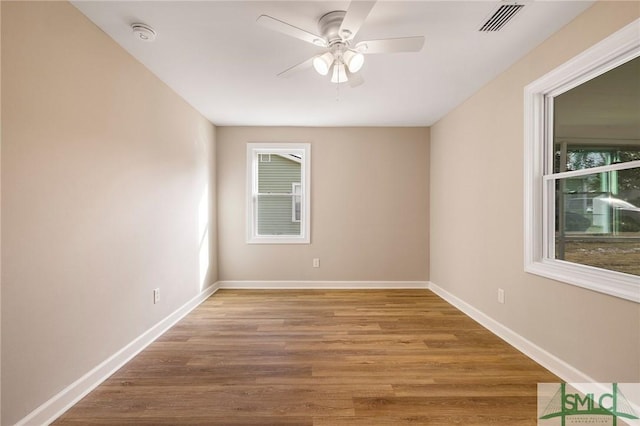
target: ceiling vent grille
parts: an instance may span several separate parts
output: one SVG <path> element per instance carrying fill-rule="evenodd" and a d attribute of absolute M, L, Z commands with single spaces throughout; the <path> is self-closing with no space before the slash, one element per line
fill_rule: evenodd
<path fill-rule="evenodd" d="M 499 7 L 496 11 L 481 27 L 479 31 L 483 32 L 487 32 L 498 31 L 503 28 L 505 24 L 511 20 L 525 5 L 519 4 L 504 4 Z"/>

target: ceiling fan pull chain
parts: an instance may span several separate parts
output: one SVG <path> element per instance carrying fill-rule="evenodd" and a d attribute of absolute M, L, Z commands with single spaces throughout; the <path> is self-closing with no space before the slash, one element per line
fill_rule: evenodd
<path fill-rule="evenodd" d="M 336 102 L 339 102 L 339 95 L 340 83 L 336 84 Z M 338 76 L 338 82 L 340 82 L 340 71 L 339 67 L 337 72 Z"/>

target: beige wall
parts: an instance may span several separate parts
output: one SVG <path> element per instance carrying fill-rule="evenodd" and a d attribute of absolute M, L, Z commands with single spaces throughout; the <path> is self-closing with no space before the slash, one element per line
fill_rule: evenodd
<path fill-rule="evenodd" d="M 2 264 L 1 259 L 2 247 L 0 242 L 0 423 L 1 425 L 2 413 L 2 367 L 1 369 L 2 361 L 2 332 L 1 334 L 2 327 L 1 323 L 2 313 L 2 301 L 1 297 L 2 291 L 2 270 L 1 266 Z M 2 58 L 0 53 L 0 165 L 1 165 L 2 135 L 2 120 L 1 103 L 2 95 L 1 90 L 2 86 L 1 82 L 2 78 Z M 0 46 L 2 46 L 2 24 L 1 26 L 2 18 L 2 3 L 0 0 Z M 2 210 L 1 205 L 1 166 L 0 167 L 0 235 L 2 234 L 1 229 L 1 214 Z"/>
<path fill-rule="evenodd" d="M 2 194 L 2 424 L 11 425 L 195 296 L 218 278 L 214 262 L 205 278 L 200 276 L 200 243 L 207 220 L 206 204 L 210 201 L 213 176 L 214 127 L 67 2 L 2 2 Z M 161 303 L 152 304 L 152 288 L 161 288 Z M 205 206 L 204 222 L 200 223 L 200 205 Z"/>
<path fill-rule="evenodd" d="M 218 209 L 220 280 L 423 281 L 428 280 L 428 201 L 429 133 L 428 128 L 331 128 L 217 127 L 218 191 L 220 201 Z M 246 142 L 311 142 L 311 245 L 250 245 L 246 244 L 245 219 Z M 312 258 L 320 258 L 320 268 L 312 268 Z"/>
<path fill-rule="evenodd" d="M 523 87 L 612 33 L 640 15 L 640 2 L 601 2 L 596 4 L 432 127 L 431 138 L 431 281 L 457 296 L 543 348 L 599 381 L 640 382 L 640 305 L 627 301 L 523 273 Z M 506 305 L 497 304 L 497 287 L 506 290 Z"/>

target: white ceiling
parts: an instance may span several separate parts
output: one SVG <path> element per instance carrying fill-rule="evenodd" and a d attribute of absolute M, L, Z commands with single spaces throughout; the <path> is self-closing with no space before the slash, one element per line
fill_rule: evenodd
<path fill-rule="evenodd" d="M 287 78 L 277 78 L 276 74 L 320 52 L 321 48 L 267 29 L 256 23 L 258 15 L 266 14 L 317 34 L 317 19 L 328 11 L 348 9 L 349 1 L 73 1 L 77 8 L 156 75 L 216 125 L 359 126 L 430 126 L 592 4 L 592 1 L 547 1 L 525 1 L 526 6 L 498 33 L 482 33 L 477 30 L 501 3 L 494 1 L 378 1 L 356 37 L 356 41 L 362 40 L 423 35 L 427 38 L 422 52 L 379 55 L 368 55 L 361 73 L 366 83 L 356 88 L 333 84 L 310 68 Z M 142 22 L 154 28 L 158 35 L 154 42 L 146 43 L 134 38 L 129 24 Z"/>

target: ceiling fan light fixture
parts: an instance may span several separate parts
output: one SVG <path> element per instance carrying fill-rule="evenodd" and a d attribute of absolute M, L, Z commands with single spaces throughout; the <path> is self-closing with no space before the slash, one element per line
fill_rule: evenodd
<path fill-rule="evenodd" d="M 351 50 L 347 50 L 343 55 L 344 61 L 348 68 L 351 73 L 355 73 L 359 71 L 362 67 L 364 63 L 364 55 L 358 52 Z"/>
<path fill-rule="evenodd" d="M 371 54 L 405 52 L 421 52 L 425 41 L 425 36 L 389 38 L 355 42 L 360 28 L 367 18 L 377 0 L 350 0 L 347 10 L 333 10 L 321 16 L 318 20 L 318 34 L 304 30 L 279 19 L 266 15 L 259 15 L 257 22 L 267 28 L 325 49 L 321 52 L 317 52 L 306 60 L 279 73 L 278 77 L 287 77 L 296 72 L 313 67 L 319 75 L 330 77 L 330 82 L 337 83 L 348 82 L 352 88 L 362 84 L 363 80 L 360 71 L 364 64 L 366 55 Z M 520 0 L 502 0 L 506 1 L 522 1 Z"/>
<path fill-rule="evenodd" d="M 333 83 L 343 83 L 348 81 L 348 76 L 347 78 L 345 66 L 344 64 L 340 62 L 336 62 L 333 67 L 333 71 L 331 81 Z"/>
<path fill-rule="evenodd" d="M 329 52 L 324 53 L 324 54 L 317 56 L 313 60 L 313 66 L 316 71 L 321 75 L 327 75 L 334 61 L 333 53 Z"/>

